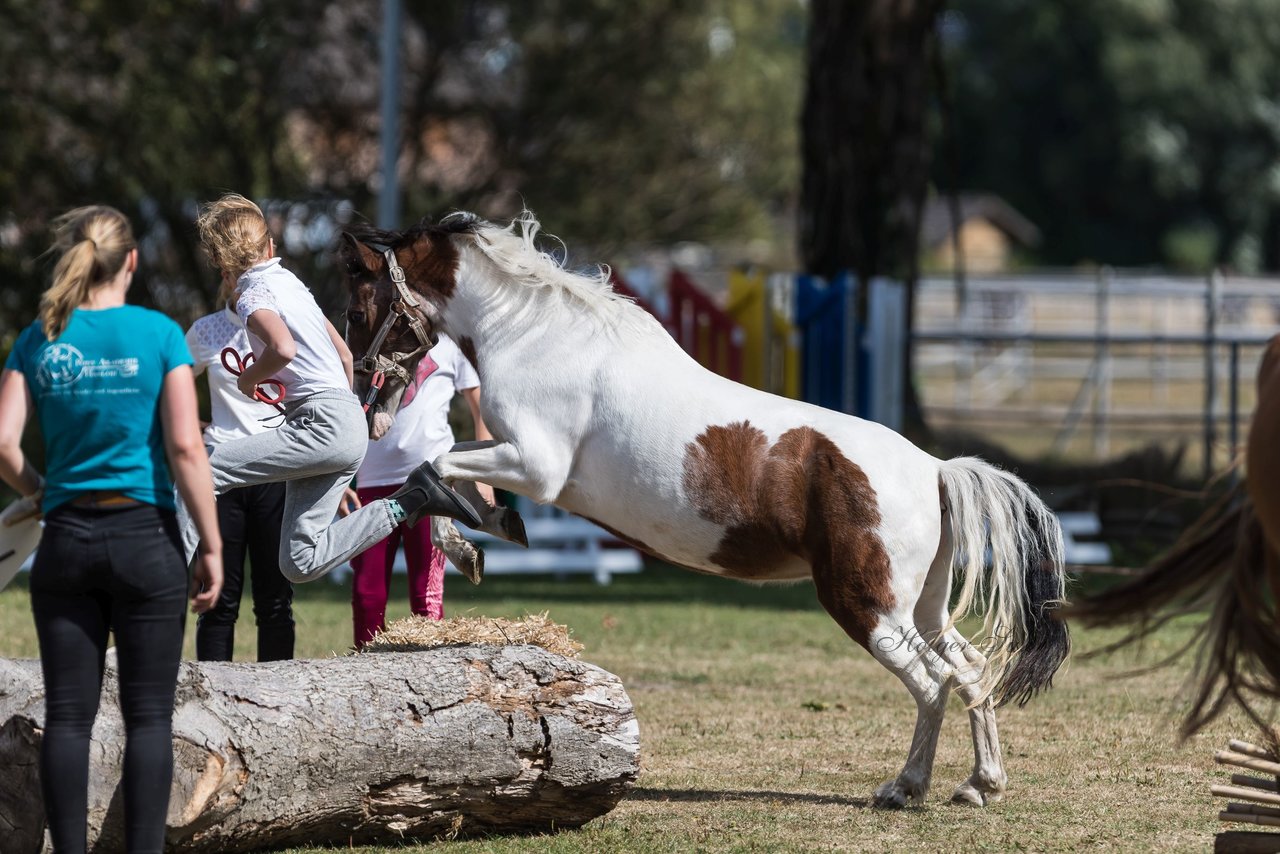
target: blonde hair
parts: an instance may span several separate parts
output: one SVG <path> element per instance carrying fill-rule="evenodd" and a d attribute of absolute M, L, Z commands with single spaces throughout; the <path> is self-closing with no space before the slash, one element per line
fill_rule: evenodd
<path fill-rule="evenodd" d="M 227 194 L 216 201 L 202 204 L 196 224 L 201 242 L 214 266 L 234 280 L 259 261 L 268 253 L 270 235 L 263 212 L 254 202 L 238 194 Z"/>
<path fill-rule="evenodd" d="M 60 253 L 54 271 L 52 283 L 42 296 L 39 309 L 39 316 L 46 338 L 55 341 L 65 330 L 72 311 L 87 300 L 92 288 L 114 277 L 124 265 L 128 255 L 137 245 L 128 219 L 118 210 L 105 206 L 88 206 L 71 210 L 54 221 L 55 241 L 50 251 Z"/>

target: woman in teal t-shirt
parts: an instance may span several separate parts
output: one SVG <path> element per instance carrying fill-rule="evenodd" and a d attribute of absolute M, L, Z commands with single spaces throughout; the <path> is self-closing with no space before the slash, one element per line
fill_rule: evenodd
<path fill-rule="evenodd" d="M 58 221 L 54 281 L 41 300 L 40 318 L 21 333 L 0 376 L 0 478 L 26 496 L 43 491 L 44 534 L 31 574 L 30 587 L 46 693 L 45 729 L 41 754 L 42 789 L 54 849 L 71 854 L 86 851 L 89 741 L 100 693 L 109 631 L 114 631 L 118 660 L 120 699 L 127 735 L 123 771 L 126 848 L 131 852 L 162 852 L 172 770 L 171 720 L 189 588 L 193 609 L 201 613 L 216 603 L 222 579 L 221 550 L 210 472 L 200 430 L 190 356 L 180 327 L 162 314 L 124 303 L 139 257 L 127 218 L 110 207 L 74 209 Z M 190 587 L 175 515 L 171 472 L 203 538 Z M 19 442 L 31 408 L 38 417 L 45 444 L 46 476 L 42 479 L 22 453 Z"/>

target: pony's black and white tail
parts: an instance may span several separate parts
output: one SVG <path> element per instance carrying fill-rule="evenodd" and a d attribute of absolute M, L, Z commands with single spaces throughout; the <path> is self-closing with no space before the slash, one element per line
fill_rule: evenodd
<path fill-rule="evenodd" d="M 1047 686 L 1070 652 L 1067 624 L 1054 618 L 1052 611 L 1064 604 L 1065 580 L 1061 529 L 1054 514 L 1022 480 L 979 459 L 962 456 L 942 463 L 940 471 L 953 547 L 952 567 L 960 572 L 961 583 L 951 625 L 972 611 L 980 611 L 984 619 L 983 637 L 974 644 L 989 659 L 981 684 L 983 696 L 993 695 L 1000 706 L 1012 700 L 1022 705 Z"/>

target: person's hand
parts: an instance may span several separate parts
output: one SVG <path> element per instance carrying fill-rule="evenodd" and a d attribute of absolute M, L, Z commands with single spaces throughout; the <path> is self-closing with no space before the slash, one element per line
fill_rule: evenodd
<path fill-rule="evenodd" d="M 493 487 L 486 484 L 477 482 L 475 486 L 480 495 L 490 508 L 496 507 L 496 500 Z"/>
<path fill-rule="evenodd" d="M 221 554 L 217 552 L 197 552 L 190 589 L 192 611 L 197 614 L 202 614 L 212 609 L 218 601 L 223 583 L 223 571 Z"/>
<path fill-rule="evenodd" d="M 339 504 L 338 512 L 340 516 L 344 517 L 361 508 L 362 504 L 356 491 L 348 487 L 345 490 Z"/>
<path fill-rule="evenodd" d="M 241 393 L 250 399 L 256 400 L 256 390 L 258 383 L 256 379 L 252 374 L 250 369 L 247 369 L 236 378 L 237 386 Z"/>
<path fill-rule="evenodd" d="M 7 527 L 15 526 L 32 518 L 38 518 L 42 516 L 41 504 L 43 495 L 43 484 L 41 489 L 34 493 L 20 498 L 7 508 L 0 525 Z"/>

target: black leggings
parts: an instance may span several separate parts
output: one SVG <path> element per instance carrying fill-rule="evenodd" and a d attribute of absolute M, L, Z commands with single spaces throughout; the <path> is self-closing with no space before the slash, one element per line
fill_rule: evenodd
<path fill-rule="evenodd" d="M 45 807 L 55 851 L 59 854 L 82 854 L 86 849 L 90 733 L 98 707 L 109 629 L 116 635 L 120 703 L 127 734 L 122 768 L 126 846 L 130 852 L 162 852 L 173 765 L 171 730 L 177 672 L 181 654 L 188 581 L 174 513 L 148 505 L 112 510 L 90 510 L 63 504 L 46 518 L 44 535 L 32 569 L 30 587 L 46 693 L 46 716 L 40 767 Z"/>
<path fill-rule="evenodd" d="M 291 604 L 294 589 L 278 568 L 285 490 L 285 483 L 267 483 L 230 490 L 217 498 L 217 513 L 223 540 L 224 586 L 215 607 L 199 617 L 196 634 L 196 657 L 203 661 L 231 661 L 233 656 L 234 635 L 244 583 L 246 553 L 252 565 L 251 582 L 254 612 L 258 630 L 258 661 L 288 660 L 294 656 L 295 627 Z"/>

